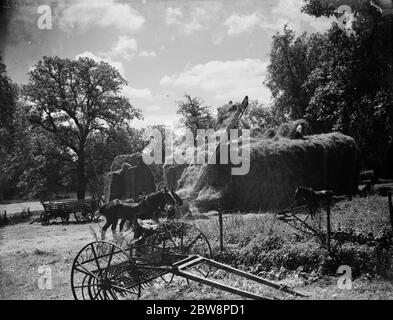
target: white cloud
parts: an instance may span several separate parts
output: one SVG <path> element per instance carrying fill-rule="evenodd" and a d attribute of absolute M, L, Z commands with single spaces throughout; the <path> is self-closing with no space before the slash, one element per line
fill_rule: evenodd
<path fill-rule="evenodd" d="M 254 14 L 246 15 L 242 15 L 234 14 L 227 18 L 223 25 L 227 27 L 228 31 L 227 30 L 228 35 L 238 35 L 244 33 L 248 33 L 254 30 L 256 27 L 261 26 L 262 20 L 259 14 L 257 13 L 252 13 Z"/>
<path fill-rule="evenodd" d="M 323 31 L 327 30 L 330 26 L 333 18 L 316 18 L 301 12 L 301 8 L 303 4 L 302 1 L 294 0 L 279 0 L 273 10 L 271 15 L 272 19 L 268 20 L 267 23 L 264 23 L 264 26 L 276 30 L 282 30 L 282 28 L 285 23 L 288 23 L 290 27 L 294 29 L 298 32 L 304 31 L 304 24 L 308 25 L 316 31 Z"/>
<path fill-rule="evenodd" d="M 201 64 L 186 68 L 183 72 L 169 76 L 164 76 L 160 81 L 160 85 L 168 85 L 176 87 L 193 88 L 199 88 L 209 93 L 213 94 L 214 98 L 226 101 L 240 99 L 247 95 L 252 99 L 257 99 L 263 102 L 267 102 L 270 98 L 270 91 L 262 85 L 266 74 L 267 63 L 258 59 L 243 59 L 245 60 L 223 61 L 211 61 L 205 64 Z"/>
<path fill-rule="evenodd" d="M 131 99 L 136 98 L 141 99 L 152 100 L 153 98 L 151 90 L 148 88 L 144 88 L 140 89 L 134 88 L 128 85 L 129 86 L 124 87 L 122 91 L 122 94 L 128 98 Z"/>
<path fill-rule="evenodd" d="M 183 33 L 189 35 L 197 31 L 208 28 L 209 21 L 209 17 L 208 12 L 206 9 L 202 8 L 194 8 L 192 15 L 191 13 L 192 18 L 190 22 L 184 24 L 183 28 L 179 30 Z"/>
<path fill-rule="evenodd" d="M 281 31 L 285 24 L 299 33 L 310 29 L 314 29 L 311 31 L 325 31 L 330 27 L 332 19 L 330 18 L 316 18 L 301 12 L 302 2 L 298 0 L 278 0 L 275 5 L 271 10 L 258 10 L 252 13 L 242 15 L 235 13 L 226 19 L 223 24 L 227 29 L 227 34 L 231 36 L 236 36 L 241 34 L 250 33 L 256 29 L 260 28 L 270 32 L 274 32 Z"/>
<path fill-rule="evenodd" d="M 176 25 L 180 24 L 180 21 L 183 16 L 182 12 L 180 8 L 172 8 L 170 7 L 166 9 L 165 16 L 165 21 L 167 25 Z"/>
<path fill-rule="evenodd" d="M 59 25 L 62 30 L 67 31 L 79 30 L 83 32 L 90 28 L 96 27 L 100 27 L 104 28 L 109 27 L 113 27 L 119 30 L 127 32 L 134 32 L 140 29 L 146 20 L 139 12 L 132 8 L 129 4 L 116 2 L 115 0 L 85 0 L 83 1 L 75 1 L 63 2 L 59 4 Z"/>
<path fill-rule="evenodd" d="M 131 38 L 127 36 L 119 36 L 119 37 L 117 42 L 107 55 L 113 58 L 122 58 L 129 61 L 130 60 L 134 57 L 137 51 L 138 47 L 137 41 L 133 38 Z"/>
<path fill-rule="evenodd" d="M 105 57 L 98 56 L 89 51 L 87 51 L 77 55 L 76 58 L 85 57 L 92 59 L 98 62 L 102 61 L 107 63 L 116 68 L 124 78 L 124 67 L 122 62 L 112 60 L 112 59 Z"/>
<path fill-rule="evenodd" d="M 180 8 L 167 8 L 165 14 L 165 21 L 167 25 L 171 25 L 176 26 L 179 33 L 187 35 L 190 35 L 198 31 L 205 30 L 209 28 L 210 24 L 213 20 L 218 20 L 217 15 L 221 6 L 220 3 L 209 3 L 207 4 L 203 4 L 199 7 L 194 8 L 189 11 L 187 15 L 184 15 Z"/>
<path fill-rule="evenodd" d="M 117 41 L 111 50 L 99 52 L 97 55 L 89 51 L 86 51 L 82 53 L 77 55 L 76 58 L 83 57 L 87 57 L 92 59 L 98 62 L 102 61 L 106 62 L 117 69 L 124 78 L 125 76 L 125 69 L 123 63 L 118 59 L 123 59 L 129 61 L 134 57 L 137 51 L 138 47 L 137 41 L 133 38 L 126 36 L 119 36 Z"/>
<path fill-rule="evenodd" d="M 140 52 L 139 55 L 141 57 L 157 57 L 157 53 L 154 51 L 148 51 L 144 50 Z"/>

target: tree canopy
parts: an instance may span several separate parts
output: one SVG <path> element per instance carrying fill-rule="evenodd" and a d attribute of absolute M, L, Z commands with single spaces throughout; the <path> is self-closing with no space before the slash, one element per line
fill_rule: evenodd
<path fill-rule="evenodd" d="M 348 33 L 335 22 L 331 28 L 322 34 L 303 34 L 298 36 L 288 27 L 273 37 L 273 45 L 266 83 L 273 93 L 273 109 L 282 114 L 288 114 L 293 120 L 304 118 L 308 120 L 316 132 L 326 132 L 337 130 L 354 137 L 361 148 L 363 162 L 376 167 L 382 160 L 384 151 L 391 142 L 393 135 L 392 127 L 393 111 L 393 38 L 392 17 L 381 16 L 367 1 L 354 0 L 348 2 L 338 1 L 305 0 L 303 12 L 317 17 L 333 15 L 339 6 L 345 4 L 350 6 L 355 18 L 352 27 L 354 32 Z"/>
<path fill-rule="evenodd" d="M 177 101 L 178 107 L 177 114 L 180 115 L 180 120 L 183 125 L 193 133 L 195 138 L 197 135 L 197 129 L 206 129 L 213 128 L 215 124 L 214 119 L 209 109 L 205 104 L 201 98 L 197 97 L 192 98 L 189 94 L 184 95 L 185 101 Z"/>
<path fill-rule="evenodd" d="M 29 73 L 29 83 L 23 87 L 23 94 L 30 109 L 29 116 L 31 123 L 41 127 L 54 136 L 58 144 L 67 148 L 71 154 L 75 157 L 78 180 L 78 198 L 83 198 L 85 194 L 87 179 L 85 168 L 87 159 L 86 151 L 92 134 L 96 132 L 107 134 L 111 128 L 121 127 L 128 124 L 133 119 L 142 117 L 141 111 L 131 105 L 127 98 L 121 95 L 121 90 L 127 83 L 116 69 L 104 62 L 98 63 L 90 58 L 79 58 L 78 60 L 64 59 L 57 57 L 44 57 Z"/>

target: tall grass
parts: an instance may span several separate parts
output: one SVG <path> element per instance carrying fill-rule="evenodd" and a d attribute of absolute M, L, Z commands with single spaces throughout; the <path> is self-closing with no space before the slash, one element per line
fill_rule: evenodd
<path fill-rule="evenodd" d="M 377 196 L 365 198 L 355 198 L 351 201 L 344 201 L 336 204 L 332 211 L 332 231 L 335 235 L 344 234 L 348 236 L 342 241 L 332 239 L 332 251 L 329 255 L 324 244 L 314 237 L 302 234 L 281 221 L 271 214 L 240 214 L 224 215 L 223 222 L 225 251 L 220 253 L 218 218 L 194 221 L 197 226 L 208 238 L 212 246 L 213 254 L 215 259 L 243 268 L 255 273 L 277 269 L 296 270 L 300 268 L 308 273 L 314 271 L 320 274 L 335 274 L 340 265 L 351 265 L 354 277 L 367 273 L 373 275 L 392 276 L 393 256 L 393 242 L 387 200 Z M 326 232 L 326 214 L 322 211 L 320 216 L 309 222 L 319 231 Z"/>

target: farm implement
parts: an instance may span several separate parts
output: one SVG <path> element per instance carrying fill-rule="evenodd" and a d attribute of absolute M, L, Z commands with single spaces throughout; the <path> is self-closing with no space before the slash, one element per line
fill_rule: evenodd
<path fill-rule="evenodd" d="M 63 223 L 68 223 L 71 215 L 73 215 L 76 221 L 81 222 L 85 222 L 87 221 L 94 222 L 98 221 L 100 215 L 98 210 L 100 206 L 101 200 L 99 197 L 94 197 L 94 195 L 91 199 L 79 200 L 53 200 L 47 196 L 41 196 L 40 201 L 44 209 L 40 216 L 40 221 L 42 225 L 49 225 L 50 220 L 53 219 L 60 218 Z"/>
<path fill-rule="evenodd" d="M 262 294 L 234 286 L 228 284 L 228 277 L 239 276 L 242 283 L 249 280 L 260 289 L 261 285 L 267 286 L 285 293 L 300 297 L 305 297 L 287 287 L 266 280 L 233 267 L 218 262 L 212 259 L 210 245 L 205 235 L 195 226 L 179 221 L 168 221 L 153 229 L 149 229 L 145 235 L 122 246 L 106 241 L 95 241 L 88 244 L 80 250 L 74 260 L 71 273 L 71 284 L 73 296 L 77 300 L 110 300 L 139 298 L 145 288 L 161 280 L 167 283 L 171 283 L 175 277 L 185 278 L 187 282 L 192 281 L 246 298 L 255 299 L 275 299 Z"/>

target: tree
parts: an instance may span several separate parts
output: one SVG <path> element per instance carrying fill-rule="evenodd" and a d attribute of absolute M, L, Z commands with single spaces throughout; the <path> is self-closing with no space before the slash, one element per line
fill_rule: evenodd
<path fill-rule="evenodd" d="M 180 120 L 183 125 L 193 133 L 195 138 L 197 135 L 197 129 L 206 129 L 213 128 L 215 124 L 213 117 L 209 109 L 205 104 L 202 99 L 198 97 L 192 98 L 189 94 L 185 94 L 185 101 L 177 101 L 178 107 L 177 114 L 181 116 Z"/>
<path fill-rule="evenodd" d="M 18 93 L 17 87 L 6 74 L 6 66 L 2 63 L 1 56 L 0 58 L 0 165 L 0 200 L 3 196 L 4 187 L 9 180 L 9 178 L 4 166 L 7 156 L 11 151 L 13 143 L 13 138 L 14 132 L 13 125 L 14 116 L 16 108 Z"/>
<path fill-rule="evenodd" d="M 305 86 L 312 96 L 307 111 L 307 118 L 325 131 L 330 130 L 338 130 L 355 138 L 361 148 L 363 164 L 370 166 L 379 171 L 389 145 L 393 138 L 391 122 L 393 115 L 393 17 L 382 17 L 367 1 L 352 1 L 348 4 L 341 1 L 329 1 L 307 0 L 303 9 L 306 13 L 316 16 L 330 16 L 337 7 L 344 4 L 350 5 L 355 15 L 356 19 L 353 24 L 354 34 L 348 35 L 335 24 L 325 34 L 326 40 L 323 45 L 320 57 L 321 62 L 313 71 L 307 80 Z M 374 1 L 383 7 L 385 1 Z"/>
<path fill-rule="evenodd" d="M 12 145 L 5 155 L 3 159 L 1 167 L 5 174 L 5 184 L 4 195 L 7 197 L 17 196 L 20 198 L 33 198 L 37 196 L 43 188 L 54 192 L 63 191 L 70 191 L 75 179 L 74 170 L 74 160 L 71 154 L 70 155 L 66 147 L 58 145 L 53 135 L 40 127 L 33 127 L 30 123 L 27 116 L 29 109 L 25 104 L 18 102 L 12 124 L 13 128 Z"/>
<path fill-rule="evenodd" d="M 280 116 L 285 117 L 289 116 L 293 121 L 303 117 L 308 104 L 310 100 L 310 95 L 303 86 L 306 80 L 312 71 L 319 62 L 319 58 L 321 43 L 324 41 L 323 36 L 317 33 L 309 36 L 305 33 L 298 37 L 288 26 L 284 26 L 283 33 L 276 33 L 273 37 L 273 43 L 270 55 L 270 62 L 267 69 L 267 77 L 265 83 L 272 93 L 274 109 Z"/>
<path fill-rule="evenodd" d="M 10 79 L 6 74 L 6 66 L 2 63 L 1 56 L 0 58 L 0 149 L 9 148 L 12 141 L 12 135 L 13 131 L 12 126 L 13 117 L 15 112 L 18 95 L 17 87 Z"/>
<path fill-rule="evenodd" d="M 90 58 L 79 58 L 78 60 L 62 59 L 58 57 L 44 57 L 29 73 L 29 83 L 23 87 L 23 94 L 30 109 L 29 118 L 32 124 L 39 126 L 52 134 L 58 145 L 67 148 L 68 152 L 75 158 L 76 166 L 76 174 L 78 179 L 77 194 L 78 199 L 84 199 L 88 178 L 86 174 L 86 164 L 88 156 L 86 152 L 91 141 L 90 136 L 97 131 L 106 135 L 111 127 L 120 127 L 126 125 L 128 121 L 142 117 L 140 110 L 133 107 L 126 97 L 120 95 L 121 89 L 126 83 L 117 70 L 105 62 L 98 63 Z"/>
<path fill-rule="evenodd" d="M 340 131 L 355 138 L 360 148 L 364 164 L 369 163 L 368 167 L 377 167 L 382 161 L 383 155 L 393 137 L 391 122 L 393 110 L 393 17 L 383 16 L 365 0 L 305 0 L 302 12 L 316 17 L 336 15 L 341 22 L 342 17 L 338 16 L 337 9 L 342 5 L 349 5 L 354 15 L 351 34 L 345 31 L 339 23 L 333 23 L 330 29 L 321 34 L 302 35 L 298 37 L 285 26 L 283 34 L 276 34 L 273 39 L 273 45 L 268 73 L 267 83 L 273 94 L 273 110 L 281 114 L 288 114 L 294 119 L 302 117 L 309 121 L 315 132 Z M 383 6 L 384 2 L 389 2 L 393 8 L 393 1 L 376 0 L 377 4 Z"/>

